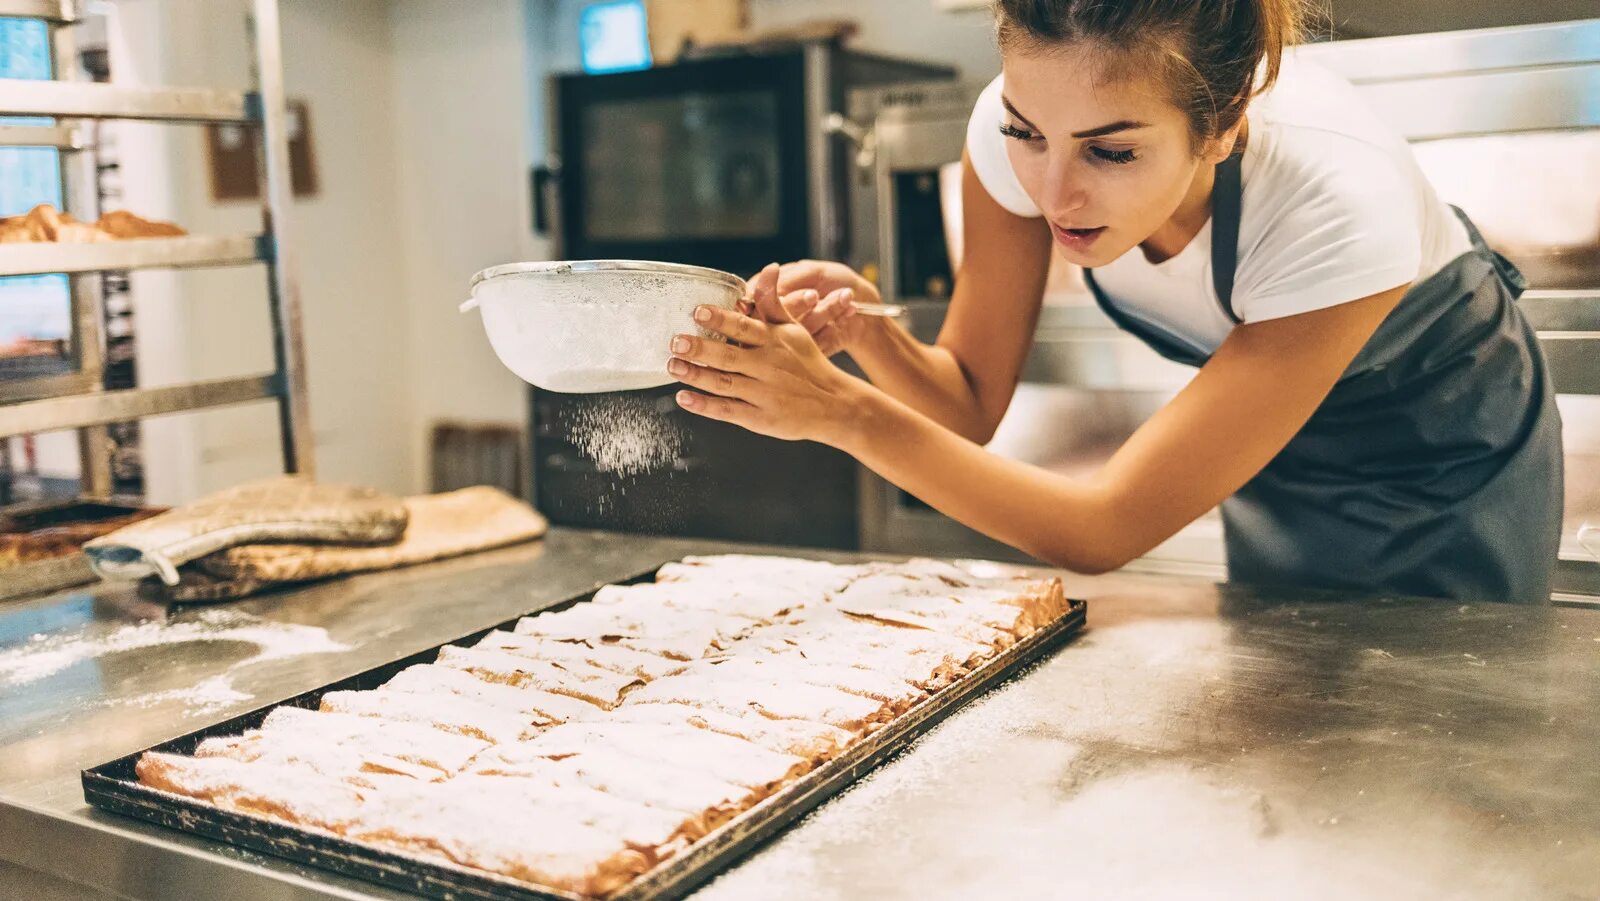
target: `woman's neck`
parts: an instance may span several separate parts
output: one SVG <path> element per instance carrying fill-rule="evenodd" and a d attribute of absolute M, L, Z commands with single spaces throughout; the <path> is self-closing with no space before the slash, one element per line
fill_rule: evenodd
<path fill-rule="evenodd" d="M 1164 262 L 1180 253 L 1199 232 L 1210 218 L 1216 166 L 1202 163 L 1197 169 L 1188 191 L 1172 216 L 1139 246 L 1151 264 Z M 1247 117 L 1242 122 L 1231 152 L 1242 153 L 1247 143 L 1249 132 L 1249 122 Z"/>
<path fill-rule="evenodd" d="M 1159 264 L 1179 254 L 1201 230 L 1210 217 L 1213 188 L 1215 181 L 1215 166 L 1204 164 L 1197 167 L 1189 189 L 1171 217 L 1139 246 L 1150 264 Z"/>

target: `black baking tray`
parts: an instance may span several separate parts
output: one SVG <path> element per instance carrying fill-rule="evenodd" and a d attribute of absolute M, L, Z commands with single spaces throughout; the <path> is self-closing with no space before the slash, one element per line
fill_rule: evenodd
<path fill-rule="evenodd" d="M 232 735 L 257 727 L 272 709 L 286 705 L 315 710 L 326 691 L 374 689 L 408 666 L 434 661 L 443 646 L 475 642 L 495 629 L 511 628 L 522 616 L 83 771 L 84 799 L 94 807 L 428 897 L 493 901 L 580 901 L 578 896 L 482 871 L 347 840 L 332 834 L 225 810 L 195 800 L 149 788 L 136 781 L 135 763 L 146 750 L 191 755 L 200 741 L 210 737 Z M 974 698 L 1066 643 L 1085 623 L 1086 602 L 1071 599 L 1068 614 L 994 657 L 959 681 L 930 696 L 838 756 L 801 777 L 638 878 L 612 897 L 616 901 L 682 898 L 900 750 Z M 599 587 L 536 611 L 560 610 L 591 599 Z M 650 580 L 654 568 L 622 583 Z"/>

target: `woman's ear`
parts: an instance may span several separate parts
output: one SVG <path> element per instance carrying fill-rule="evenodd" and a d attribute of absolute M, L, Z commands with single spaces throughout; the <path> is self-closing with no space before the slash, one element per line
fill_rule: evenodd
<path fill-rule="evenodd" d="M 1220 163 L 1234 153 L 1244 149 L 1248 132 L 1248 121 L 1242 114 L 1238 122 L 1230 128 L 1207 142 L 1201 157 L 1205 163 L 1213 165 Z"/>

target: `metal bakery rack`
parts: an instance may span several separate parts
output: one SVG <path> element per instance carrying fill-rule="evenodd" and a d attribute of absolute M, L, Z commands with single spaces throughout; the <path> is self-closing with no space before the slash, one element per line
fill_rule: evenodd
<path fill-rule="evenodd" d="M 313 467 L 301 325 L 301 303 L 288 234 L 291 193 L 280 31 L 277 0 L 253 0 L 254 90 L 247 92 L 185 87 L 124 87 L 80 81 L 0 79 L 0 116 L 53 118 L 52 125 L 0 125 L 0 146 L 54 147 L 61 151 L 66 212 L 90 222 L 99 217 L 93 142 L 83 120 L 130 119 L 182 124 L 231 123 L 246 126 L 260 141 L 261 157 L 262 232 L 256 235 L 149 238 L 85 244 L 0 244 L 0 276 L 66 273 L 71 285 L 74 371 L 0 383 L 0 438 L 68 429 L 80 429 L 83 464 L 83 494 L 95 499 L 110 495 L 112 482 L 106 427 L 112 423 L 254 401 L 275 400 L 278 404 L 284 471 L 310 474 Z M 266 266 L 275 366 L 272 372 L 159 387 L 109 390 L 103 389 L 103 321 L 98 273 L 115 270 L 238 266 L 259 263 Z M 76 73 L 74 29 L 83 19 L 82 0 L 0 0 L 0 16 L 43 19 L 48 26 L 56 79 Z"/>
<path fill-rule="evenodd" d="M 141 509 L 139 499 L 115 498 L 109 425 L 148 417 L 265 400 L 277 402 L 284 472 L 312 474 L 313 464 L 302 337 L 300 296 L 288 238 L 291 183 L 277 0 L 253 0 L 254 91 L 245 92 L 188 87 L 127 87 L 78 80 L 76 33 L 84 20 L 83 0 L 0 0 L 0 16 L 43 20 L 50 41 L 54 80 L 0 79 L 0 117 L 25 117 L 21 121 L 0 119 L 0 146 L 54 148 L 60 152 L 63 207 L 78 219 L 92 222 L 100 216 L 95 120 L 120 119 L 185 124 L 229 123 L 243 126 L 259 141 L 262 226 L 260 234 L 129 239 L 99 243 L 0 243 L 0 277 L 65 273 L 71 296 L 71 361 L 67 368 L 0 380 L 0 442 L 14 436 L 77 429 L 81 462 L 80 499 L 64 504 L 40 504 L 0 520 L 49 524 L 81 514 L 102 518 Z M 131 270 L 241 266 L 259 263 L 266 267 L 275 368 L 270 372 L 157 387 L 105 389 L 106 338 L 101 273 Z M 0 599 L 68 587 L 94 580 L 86 558 L 80 553 L 9 567 L 0 585 Z"/>

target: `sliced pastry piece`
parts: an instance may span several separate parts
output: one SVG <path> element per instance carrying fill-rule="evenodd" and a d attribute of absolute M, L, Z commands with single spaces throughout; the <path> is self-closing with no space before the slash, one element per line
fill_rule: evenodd
<path fill-rule="evenodd" d="M 519 755 L 509 760 L 487 755 L 473 766 L 472 772 L 481 775 L 501 775 L 546 780 L 559 785 L 582 785 L 628 801 L 675 812 L 684 818 L 683 829 L 688 840 L 698 839 L 754 802 L 752 790 L 703 773 L 645 757 L 629 755 L 613 749 L 598 748 L 560 759 Z"/>
<path fill-rule="evenodd" d="M 669 582 L 647 583 L 622 586 L 605 586 L 597 591 L 591 602 L 598 605 L 633 605 L 661 607 L 743 618 L 758 623 L 766 623 L 788 614 L 810 602 L 821 602 L 821 594 L 770 584 L 720 583 L 708 580 L 686 584 Z"/>
<path fill-rule="evenodd" d="M 626 647 L 683 660 L 695 659 L 748 631 L 754 624 L 746 620 L 700 612 L 638 606 L 579 604 L 562 611 L 525 617 L 514 626 L 515 633 L 568 641 L 583 641 L 593 646 L 604 644 Z"/>
<path fill-rule="evenodd" d="M 347 831 L 351 838 L 429 856 L 592 898 L 611 895 L 654 864 L 656 854 L 630 843 L 629 839 L 652 841 L 662 829 L 647 808 L 637 822 L 619 827 L 615 814 L 608 817 L 583 812 L 578 806 L 598 792 L 581 795 L 568 791 L 565 798 L 556 798 L 550 785 L 532 780 L 464 776 L 456 780 L 406 791 L 383 792 L 362 809 L 361 822 Z"/>
<path fill-rule="evenodd" d="M 584 718 L 604 708 L 568 695 L 490 681 L 466 670 L 431 664 L 420 664 L 409 667 L 392 678 L 382 687 L 387 691 L 429 695 L 438 694 L 462 697 L 504 709 L 529 714 L 534 725 L 543 726 Z"/>
<path fill-rule="evenodd" d="M 889 706 L 881 702 L 835 689 L 801 683 L 726 679 L 707 674 L 670 676 L 653 682 L 631 694 L 628 703 L 680 703 L 738 714 L 753 712 L 775 719 L 795 719 L 828 724 L 852 732 L 859 732 L 893 717 Z"/>
<path fill-rule="evenodd" d="M 755 585 L 779 586 L 811 594 L 823 595 L 840 590 L 867 570 L 859 565 L 841 564 L 787 557 L 733 554 L 710 556 L 690 556 L 677 563 L 666 564 L 657 571 L 657 582 L 704 581 L 727 584 L 733 583 Z"/>
<path fill-rule="evenodd" d="M 857 593 L 846 591 L 833 600 L 837 608 L 849 614 L 949 632 L 1004 647 L 1034 632 L 1036 627 L 1030 614 L 1021 607 L 991 602 L 961 602 L 953 598 L 928 595 L 900 595 Z"/>
<path fill-rule="evenodd" d="M 496 630 L 479 641 L 476 647 L 489 650 L 499 650 L 531 658 L 561 663 L 584 663 L 647 680 L 660 677 L 681 668 L 682 663 L 658 655 L 598 641 L 592 645 L 587 642 L 559 640 L 532 635 Z"/>
<path fill-rule="evenodd" d="M 263 744 L 263 754 L 276 748 L 306 745 L 343 746 L 364 754 L 381 754 L 435 769 L 448 776 L 461 771 L 472 757 L 488 746 L 487 742 L 413 723 L 399 722 L 341 713 L 313 711 L 282 705 L 269 713 L 258 730 L 244 734 Z"/>
<path fill-rule="evenodd" d="M 299 767 L 268 763 L 248 763 L 225 757 L 197 758 L 149 751 L 141 756 L 134 769 L 141 783 L 156 789 L 201 800 L 229 810 L 268 817 L 302 827 L 342 833 L 359 820 L 364 792 L 339 779 L 327 777 Z"/>
<path fill-rule="evenodd" d="M 733 737 L 689 726 L 631 723 L 596 722 L 563 724 L 527 741 L 494 748 L 475 763 L 479 766 L 513 766 L 529 757 L 558 759 L 575 757 L 591 751 L 623 753 L 696 772 L 757 791 L 767 791 L 809 769 L 809 762 L 797 756 L 773 751 Z"/>
<path fill-rule="evenodd" d="M 995 646 L 947 633 L 828 610 L 815 612 L 804 620 L 764 630 L 760 637 L 767 639 L 780 639 L 797 643 L 809 654 L 826 655 L 830 649 L 845 649 L 865 653 L 870 650 L 902 654 L 935 654 L 954 668 L 955 674 L 964 673 L 996 653 Z"/>
<path fill-rule="evenodd" d="M 976 589 L 997 594 L 1002 601 L 1029 609 L 1041 623 L 1053 621 L 1066 613 L 1068 606 L 1061 580 L 1057 577 L 1036 575 L 1021 571 L 1003 571 L 977 573 L 968 567 L 945 561 L 923 558 L 910 560 L 873 569 L 897 576 L 907 581 L 926 583 L 938 582 L 947 587 L 959 589 Z M 957 592 L 958 599 L 964 599 L 964 592 Z"/>
<path fill-rule="evenodd" d="M 443 770 L 365 747 L 314 741 L 293 742 L 275 739 L 265 739 L 258 729 L 240 735 L 208 738 L 199 743 L 193 755 L 200 758 L 221 757 L 243 762 L 260 762 L 271 765 L 300 768 L 324 777 L 341 779 L 359 788 L 375 789 L 397 781 L 438 781 L 449 777 Z"/>
<path fill-rule="evenodd" d="M 626 692 L 643 683 L 638 677 L 619 673 L 582 662 L 562 663 L 533 659 L 502 651 L 454 646 L 442 647 L 435 663 L 441 666 L 463 670 L 488 680 L 525 688 L 535 688 L 554 693 L 567 695 L 598 706 L 609 707 L 618 703 Z"/>
<path fill-rule="evenodd" d="M 689 664 L 677 675 L 690 676 L 702 675 L 708 678 L 737 681 L 800 683 L 834 689 L 886 704 L 896 713 L 908 708 L 927 695 L 925 691 L 891 674 L 793 656 L 786 658 L 741 654 L 739 642 L 722 656 Z"/>
<path fill-rule="evenodd" d="M 740 714 L 679 703 L 649 703 L 645 704 L 625 704 L 605 714 L 607 721 L 680 726 L 687 725 L 742 739 L 764 748 L 803 758 L 814 764 L 830 759 L 854 741 L 856 734 L 831 725 L 791 719 L 773 719 L 754 712 Z"/>
<path fill-rule="evenodd" d="M 371 691 L 337 691 L 325 693 L 321 698 L 320 710 L 426 725 L 444 731 L 498 744 L 530 736 L 538 727 L 533 716 L 495 707 L 481 702 L 451 694 L 420 694 L 380 689 Z"/>
<path fill-rule="evenodd" d="M 900 680 L 911 686 L 926 689 L 961 671 L 948 656 L 932 651 L 875 647 L 851 647 L 811 636 L 796 636 L 788 633 L 788 637 L 771 637 L 764 635 L 754 635 L 729 648 L 725 655 L 736 659 L 769 660 L 789 659 L 840 667 L 849 667 Z"/>

